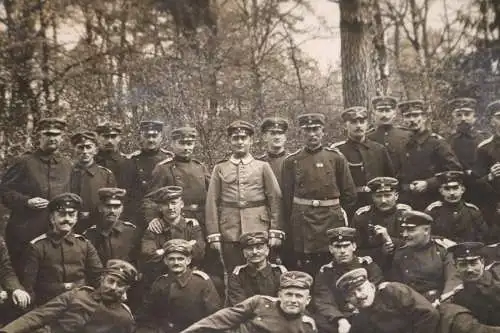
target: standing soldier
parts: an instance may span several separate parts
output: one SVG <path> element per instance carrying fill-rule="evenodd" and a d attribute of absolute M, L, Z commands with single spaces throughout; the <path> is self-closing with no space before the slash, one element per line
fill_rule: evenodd
<path fill-rule="evenodd" d="M 71 172 L 70 183 L 70 192 L 77 194 L 82 198 L 83 202 L 82 208 L 79 213 L 78 223 L 75 227 L 75 233 L 81 233 L 94 224 L 96 219 L 98 219 L 98 209 L 99 201 L 98 190 L 103 187 L 112 187 L 117 185 L 113 174 L 110 170 L 95 163 L 94 157 L 97 152 L 97 134 L 90 131 L 81 131 L 71 136 L 71 142 L 75 149 L 76 160 Z"/>
<path fill-rule="evenodd" d="M 313 113 L 299 116 L 298 122 L 305 140 L 305 147 L 285 158 L 282 175 L 284 199 L 283 204 L 284 219 L 290 225 L 291 235 L 287 236 L 292 240 L 296 266 L 300 269 L 314 275 L 320 267 L 330 261 L 330 255 L 328 251 L 329 242 L 326 232 L 330 228 L 347 225 L 347 220 L 342 207 L 349 209 L 354 206 L 356 199 L 356 188 L 349 169 L 348 163 L 341 153 L 336 149 L 326 148 L 322 146 L 322 139 L 324 135 L 325 115 Z"/>
<path fill-rule="evenodd" d="M 344 110 L 342 116 L 347 132 L 347 140 L 335 143 L 330 147 L 338 148 L 348 161 L 349 166 L 352 177 L 356 186 L 357 196 L 356 206 L 354 206 L 348 214 L 349 219 L 353 214 L 355 209 L 370 204 L 370 188 L 366 186 L 368 181 L 376 177 L 393 177 L 395 173 L 387 149 L 382 145 L 366 138 L 366 133 L 368 124 L 367 119 L 367 111 L 365 107 L 355 106 Z"/>
<path fill-rule="evenodd" d="M 236 266 L 244 263 L 239 240 L 243 233 L 258 231 L 268 231 L 270 236 L 269 243 L 270 247 L 279 247 L 284 237 L 281 215 L 281 192 L 276 178 L 269 164 L 265 162 L 254 159 L 250 152 L 253 142 L 254 126 L 247 122 L 239 120 L 230 124 L 227 129 L 227 133 L 232 149 L 232 154 L 230 158 L 215 165 L 210 181 L 206 203 L 206 215 L 207 239 L 211 247 L 222 253 L 226 269 L 229 273 Z"/>
<path fill-rule="evenodd" d="M 397 113 L 397 101 L 395 98 L 388 96 L 377 96 L 372 99 L 372 106 L 373 108 L 372 117 L 375 127 L 368 132 L 368 138 L 385 146 L 388 151 L 396 173 L 396 175 L 399 175 L 401 167 L 401 156 L 405 151 L 405 145 L 411 135 L 410 131 L 401 127 L 394 125 L 394 121 Z"/>
<path fill-rule="evenodd" d="M 57 195 L 68 191 L 71 168 L 71 162 L 59 153 L 59 148 L 63 141 L 63 133 L 66 128 L 66 121 L 60 118 L 45 118 L 40 120 L 37 127 L 38 141 L 38 148 L 35 152 L 26 154 L 19 158 L 5 173 L 1 182 L 1 195 L 3 203 L 11 210 L 6 229 L 6 240 L 13 266 L 19 276 L 23 270 L 22 263 L 22 256 L 30 241 L 48 230 L 47 219 L 47 206 L 49 201 Z"/>
<path fill-rule="evenodd" d="M 402 188 L 401 197 L 402 202 L 409 204 L 415 209 L 423 210 L 431 203 L 437 199 L 437 192 L 438 184 L 435 174 L 439 172 L 453 170 L 462 170 L 461 166 L 448 143 L 442 138 L 436 134 L 430 132 L 427 128 L 427 119 L 428 115 L 422 100 L 412 100 L 399 103 L 398 107 L 402 113 L 406 126 L 413 132 L 410 140 L 406 143 L 404 154 L 401 158 L 402 164 L 400 176 L 400 180 Z"/>
<path fill-rule="evenodd" d="M 112 171 L 119 187 L 125 186 L 124 171 L 126 160 L 126 155 L 120 152 L 119 148 L 121 140 L 122 125 L 118 123 L 110 121 L 106 121 L 97 125 L 96 130 L 98 137 L 99 150 L 95 158 L 96 163 Z"/>

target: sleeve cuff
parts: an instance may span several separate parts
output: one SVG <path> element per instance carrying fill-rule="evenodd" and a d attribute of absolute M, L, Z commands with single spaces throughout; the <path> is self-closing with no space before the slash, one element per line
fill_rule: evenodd
<path fill-rule="evenodd" d="M 219 233 L 215 233 L 217 234 L 212 234 L 207 236 L 207 241 L 208 243 L 219 242 L 221 241 L 221 234 Z"/>
<path fill-rule="evenodd" d="M 285 239 L 285 233 L 283 231 L 274 229 L 270 229 L 269 232 L 269 237 L 272 238 Z"/>

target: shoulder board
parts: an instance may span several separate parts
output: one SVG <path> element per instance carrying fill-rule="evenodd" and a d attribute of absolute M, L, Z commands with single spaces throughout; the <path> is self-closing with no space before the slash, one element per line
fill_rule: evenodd
<path fill-rule="evenodd" d="M 128 157 L 128 155 L 122 152 L 119 152 L 119 155 L 123 157 Z"/>
<path fill-rule="evenodd" d="M 466 206 L 474 209 L 478 211 L 480 210 L 476 205 L 468 202 L 465 202 L 465 204 Z"/>
<path fill-rule="evenodd" d="M 223 159 L 219 160 L 214 164 L 219 164 L 229 161 L 229 158 L 225 158 Z"/>
<path fill-rule="evenodd" d="M 278 268 L 281 272 L 282 273 L 288 272 L 287 271 L 287 270 L 285 266 L 277 264 L 271 264 L 271 267 L 274 268 Z"/>
<path fill-rule="evenodd" d="M 286 156 L 286 160 L 287 159 L 298 154 L 303 150 L 301 149 L 300 149 L 296 150 L 297 151 L 291 153 Z"/>
<path fill-rule="evenodd" d="M 210 278 L 208 274 L 202 271 L 198 270 L 193 270 L 193 274 L 197 275 L 204 279 L 205 280 L 209 280 Z"/>
<path fill-rule="evenodd" d="M 425 210 L 428 211 L 430 211 L 435 208 L 443 206 L 443 202 L 441 201 L 436 201 L 432 203 L 427 206 Z"/>
<path fill-rule="evenodd" d="M 497 265 L 500 263 L 496 261 L 495 261 L 485 267 L 485 270 L 492 270 L 490 269 Z"/>
<path fill-rule="evenodd" d="M 326 268 L 333 268 L 333 262 L 330 262 L 330 263 L 323 265 L 320 267 L 320 272 L 323 273 Z"/>
<path fill-rule="evenodd" d="M 80 238 L 85 239 L 85 237 L 83 235 L 74 233 L 75 234 L 73 234 L 75 238 Z"/>
<path fill-rule="evenodd" d="M 100 165 L 97 165 L 98 168 L 103 170 L 104 171 L 109 174 L 113 174 L 113 172 L 109 169 Z"/>
<path fill-rule="evenodd" d="M 270 296 L 266 295 L 259 295 L 257 296 L 272 302 L 276 302 L 278 299 L 275 297 Z"/>
<path fill-rule="evenodd" d="M 409 205 L 401 203 L 397 203 L 396 205 L 396 209 L 399 210 L 412 210 L 412 207 Z"/>
<path fill-rule="evenodd" d="M 375 132 L 376 128 L 375 126 L 371 126 L 367 129 L 366 134 L 369 134 Z"/>
<path fill-rule="evenodd" d="M 385 288 L 389 285 L 389 282 L 383 282 L 379 284 L 377 288 L 379 289 L 377 290 L 381 290 Z"/>
<path fill-rule="evenodd" d="M 484 140 L 478 144 L 478 148 L 483 146 L 493 141 L 494 136 L 492 136 Z"/>
<path fill-rule="evenodd" d="M 200 225 L 198 221 L 199 220 L 197 220 L 193 218 L 185 218 L 186 223 L 191 224 L 193 226 L 198 226 Z"/>
<path fill-rule="evenodd" d="M 122 302 L 123 303 L 120 303 L 123 308 L 129 313 L 132 318 L 134 318 L 133 314 L 131 310 L 126 304 Z"/>
<path fill-rule="evenodd" d="M 500 245 L 500 243 L 496 243 L 492 244 L 486 245 L 486 247 L 492 247 L 490 248 L 499 247 Z"/>
<path fill-rule="evenodd" d="M 373 259 L 369 256 L 365 256 L 361 257 L 358 257 L 359 263 L 361 264 L 365 264 L 369 265 L 369 264 L 373 263 Z"/>
<path fill-rule="evenodd" d="M 168 150 L 164 148 L 160 148 L 160 151 L 172 157 L 175 155 L 170 151 L 168 151 Z"/>
<path fill-rule="evenodd" d="M 141 154 L 141 150 L 137 150 L 127 155 L 128 158 L 130 158 L 138 156 Z"/>
<path fill-rule="evenodd" d="M 342 141 L 336 142 L 330 145 L 329 148 L 336 148 L 340 146 L 345 144 L 348 141 L 344 140 Z"/>
<path fill-rule="evenodd" d="M 137 226 L 133 224 L 133 223 L 125 221 L 123 221 L 123 224 L 129 227 L 131 227 L 135 229 L 136 227 Z"/>
<path fill-rule="evenodd" d="M 192 158 L 191 161 L 192 161 L 198 164 L 203 165 L 203 162 L 197 159 Z"/>
<path fill-rule="evenodd" d="M 256 156 L 255 159 L 260 160 L 265 160 L 267 158 L 267 154 L 262 154 L 264 155 Z"/>
<path fill-rule="evenodd" d="M 233 270 L 233 274 L 235 275 L 239 275 L 239 274 L 241 270 L 242 269 L 248 265 L 246 264 L 242 265 L 237 265 Z"/>
<path fill-rule="evenodd" d="M 45 233 L 37 237 L 30 241 L 31 244 L 34 244 L 39 241 L 43 239 L 46 239 L 47 238 L 47 234 Z"/>
<path fill-rule="evenodd" d="M 95 225 L 90 226 L 87 230 L 92 229 L 97 229 L 97 226 Z"/>
<path fill-rule="evenodd" d="M 446 238 L 439 237 L 441 238 L 433 238 L 434 243 L 435 243 L 440 246 L 445 248 L 446 249 L 454 245 L 456 245 L 456 242 L 453 241 Z"/>
<path fill-rule="evenodd" d="M 441 140 L 444 140 L 444 138 L 440 135 L 436 133 L 431 133 L 430 136 Z"/>
<path fill-rule="evenodd" d="M 169 156 L 169 157 L 166 158 L 162 160 L 155 165 L 159 166 L 157 165 L 163 165 L 168 163 L 174 160 L 173 159 L 173 158 Z"/>
<path fill-rule="evenodd" d="M 315 320 L 311 317 L 306 315 L 302 315 L 302 322 L 308 324 L 312 326 L 314 331 L 316 331 L 317 330 Z"/>
<path fill-rule="evenodd" d="M 363 206 L 356 210 L 355 215 L 360 215 L 365 213 L 371 210 L 371 205 L 365 205 L 367 206 Z"/>
<path fill-rule="evenodd" d="M 90 291 L 91 292 L 95 290 L 93 287 L 89 286 L 83 286 L 78 288 L 80 290 Z"/>

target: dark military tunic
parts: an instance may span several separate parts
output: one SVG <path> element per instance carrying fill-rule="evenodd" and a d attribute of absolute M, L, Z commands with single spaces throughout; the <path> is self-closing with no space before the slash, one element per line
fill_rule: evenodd
<path fill-rule="evenodd" d="M 262 270 L 258 271 L 248 264 L 237 266 L 235 268 L 229 277 L 228 282 L 228 300 L 229 306 L 235 305 L 254 295 L 266 295 L 276 297 L 279 289 L 279 281 L 281 274 L 287 271 L 284 266 L 269 263 Z"/>
<path fill-rule="evenodd" d="M 178 332 L 197 321 L 213 313 L 221 308 L 221 300 L 212 282 L 207 274 L 201 271 L 195 270 L 189 270 L 180 276 L 175 276 L 171 274 L 161 276 L 157 278 L 146 298 L 143 305 L 138 314 L 137 319 L 139 326 L 137 333 L 157 332 L 158 328 L 161 332 Z"/>
<path fill-rule="evenodd" d="M 400 182 L 402 189 L 400 200 L 405 203 L 418 210 L 424 210 L 429 204 L 438 199 L 437 189 L 439 184 L 435 176 L 436 173 L 453 170 L 462 170 L 461 165 L 448 144 L 444 139 L 426 130 L 420 133 L 415 133 L 406 144 L 404 153 L 401 157 L 402 163 L 400 178 Z M 410 191 L 410 184 L 416 180 L 422 180 L 427 181 L 427 190 L 422 193 L 417 193 Z"/>
<path fill-rule="evenodd" d="M 449 203 L 445 201 L 437 201 L 426 207 L 426 212 L 433 217 L 432 232 L 433 235 L 444 237 L 459 243 L 469 241 L 484 241 L 488 236 L 488 228 L 478 207 L 470 203 L 462 201 L 455 203 Z"/>
<path fill-rule="evenodd" d="M 47 209 L 35 209 L 27 207 L 27 202 L 30 198 L 39 197 L 49 200 L 62 193 L 69 191 L 69 183 L 71 168 L 71 162 L 59 154 L 48 155 L 38 149 L 33 153 L 26 154 L 19 158 L 6 172 L 3 177 L 0 185 L 2 201 L 11 211 L 6 230 L 6 241 L 14 268 L 19 275 L 22 269 L 21 258 L 29 241 L 49 230 L 47 221 L 48 215 Z"/>
<path fill-rule="evenodd" d="M 441 317 L 438 332 L 441 333 L 500 333 L 500 327 L 485 325 L 481 323 L 475 318 L 470 310 L 456 304 L 450 303 L 441 303 L 438 308 Z"/>
<path fill-rule="evenodd" d="M 118 187 L 122 188 L 126 185 L 126 181 L 124 178 L 124 171 L 125 165 L 127 160 L 126 155 L 120 152 L 109 152 L 100 150 L 95 157 L 95 162 L 100 165 L 112 171 L 118 186 Z"/>
<path fill-rule="evenodd" d="M 270 164 L 271 168 L 277 179 L 281 189 L 282 187 L 282 180 L 281 173 L 283 164 L 285 159 L 288 155 L 288 152 L 285 150 L 280 153 L 276 154 L 270 153 L 272 152 L 267 152 L 263 155 L 258 157 L 257 159 L 267 162 Z"/>
<path fill-rule="evenodd" d="M 109 230 L 105 230 L 95 225 L 86 230 L 83 235 L 94 245 L 100 258 L 102 263 L 106 263 L 109 259 L 119 259 L 127 261 L 134 261 L 134 248 L 137 241 L 137 234 L 135 225 L 129 222 L 118 220 Z"/>
<path fill-rule="evenodd" d="M 368 279 L 376 285 L 383 281 L 383 275 L 381 270 L 377 264 L 373 262 L 370 257 L 355 257 L 351 263 L 346 264 L 330 263 L 322 266 L 316 276 L 313 291 L 313 298 L 315 307 L 318 317 L 317 322 L 322 331 L 332 331 L 332 328 L 336 329 L 338 319 L 345 318 L 352 316 L 353 307 L 347 305 L 345 298 L 342 292 L 336 288 L 335 283 L 342 275 L 354 269 L 361 268 L 365 268 L 368 273 Z"/>
<path fill-rule="evenodd" d="M 11 294 L 14 290 L 19 289 L 24 290 L 19 281 L 12 267 L 8 251 L 3 237 L 0 236 L 0 291 L 4 290 Z"/>
<path fill-rule="evenodd" d="M 70 183 L 70 192 L 77 194 L 81 197 L 83 202 L 81 210 L 79 212 L 79 219 L 74 229 L 76 233 L 82 233 L 93 224 L 95 223 L 95 219 L 99 219 L 98 207 L 100 200 L 98 194 L 98 189 L 105 187 L 116 187 L 116 180 L 111 170 L 110 170 L 95 163 L 88 167 L 74 166 L 71 172 Z"/>
<path fill-rule="evenodd" d="M 369 131 L 367 135 L 368 138 L 385 146 L 388 151 L 390 157 L 395 171 L 397 176 L 400 174 L 401 166 L 401 155 L 405 150 L 405 146 L 407 142 L 411 136 L 411 131 L 390 124 L 388 125 L 382 125 Z"/>
<path fill-rule="evenodd" d="M 223 309 L 199 321 L 181 332 L 184 333 L 205 332 L 214 330 L 217 331 L 223 331 L 231 329 L 238 329 L 242 333 L 312 333 L 317 331 L 315 321 L 310 317 L 306 315 L 287 316 L 280 308 L 279 299 L 268 296 L 256 295 L 232 307 Z"/>
<path fill-rule="evenodd" d="M 14 321 L 0 329 L 0 332 L 11 333 L 40 332 L 38 333 L 68 333 L 72 332 L 87 333 L 132 333 L 134 330 L 134 319 L 130 311 L 127 306 L 121 303 L 104 303 L 99 292 L 90 287 L 85 286 L 64 293 L 51 300 L 47 303 L 31 311 Z"/>
<path fill-rule="evenodd" d="M 397 282 L 385 282 L 379 285 L 373 304 L 368 308 L 360 309 L 360 314 L 354 317 L 352 321 L 351 333 L 362 333 L 366 332 L 383 333 L 428 333 L 435 332 L 439 322 L 439 312 L 424 297 L 408 286 Z"/>
<path fill-rule="evenodd" d="M 83 286 L 88 284 L 97 285 L 97 279 L 102 270 L 102 264 L 95 248 L 87 239 L 80 235 L 74 234 L 70 234 L 62 239 L 50 232 L 37 237 L 33 240 L 28 248 L 24 273 L 21 280 L 27 291 L 34 295 L 36 304 L 43 304 L 52 298 L 70 289 Z"/>
<path fill-rule="evenodd" d="M 448 140 L 455 154 L 465 170 L 473 170 L 476 158 L 476 150 L 478 145 L 488 137 L 487 133 L 473 128 L 467 128 L 469 129 L 458 130 L 450 136 Z"/>

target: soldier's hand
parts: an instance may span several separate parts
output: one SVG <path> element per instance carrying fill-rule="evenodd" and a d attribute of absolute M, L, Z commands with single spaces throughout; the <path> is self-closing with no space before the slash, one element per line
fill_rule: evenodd
<path fill-rule="evenodd" d="M 342 318 L 338 320 L 338 333 L 347 333 L 350 331 L 351 327 L 351 326 L 348 320 L 344 318 Z"/>
<path fill-rule="evenodd" d="M 20 289 L 17 289 L 13 291 L 12 296 L 13 303 L 23 309 L 27 308 L 31 301 L 30 295 L 25 291 Z"/>
<path fill-rule="evenodd" d="M 161 222 L 159 218 L 155 218 L 149 222 L 147 230 L 156 234 L 161 234 L 163 230 L 163 227 Z"/>
<path fill-rule="evenodd" d="M 40 197 L 32 197 L 34 198 L 30 198 L 27 202 L 28 207 L 35 209 L 42 209 L 46 208 L 49 202 L 48 200 Z"/>
<path fill-rule="evenodd" d="M 426 181 L 422 180 L 416 180 L 411 183 L 411 187 L 410 187 L 412 191 L 420 193 L 425 191 L 426 190 L 428 185 Z"/>
<path fill-rule="evenodd" d="M 272 237 L 269 240 L 269 246 L 274 248 L 279 247 L 282 245 L 282 240 L 280 238 Z"/>
<path fill-rule="evenodd" d="M 496 178 L 496 177 L 500 177 L 500 163 L 498 162 L 494 164 L 490 169 L 491 174 Z"/>
<path fill-rule="evenodd" d="M 387 228 L 384 227 L 379 225 L 375 225 L 373 229 L 375 234 L 380 235 L 385 239 L 388 240 L 390 240 L 390 237 L 388 233 Z"/>
<path fill-rule="evenodd" d="M 210 243 L 210 248 L 215 250 L 221 253 L 222 251 L 222 246 L 221 242 L 217 241 Z"/>
<path fill-rule="evenodd" d="M 3 291 L 0 291 L 0 304 L 6 303 L 4 302 L 8 299 L 8 295 L 6 291 L 5 290 L 1 290 Z"/>

